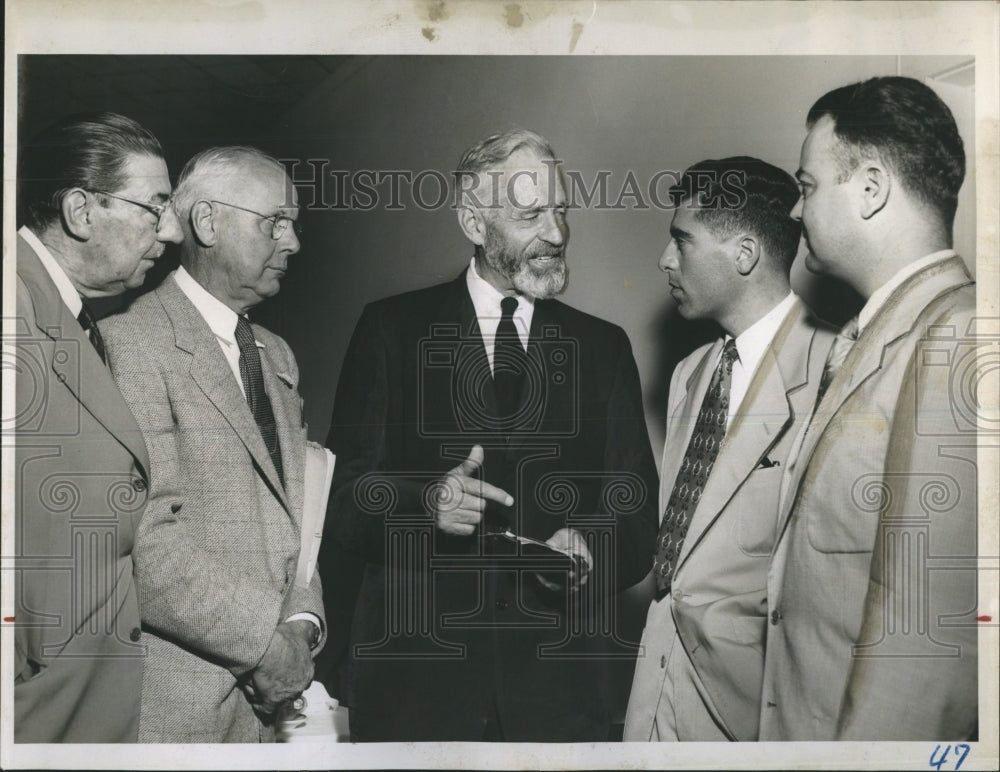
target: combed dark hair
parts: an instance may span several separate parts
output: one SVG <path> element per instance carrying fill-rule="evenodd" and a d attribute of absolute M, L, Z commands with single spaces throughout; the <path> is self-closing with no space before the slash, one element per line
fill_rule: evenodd
<path fill-rule="evenodd" d="M 63 198 L 73 188 L 114 192 L 127 184 L 125 166 L 130 155 L 146 155 L 164 158 L 162 147 L 153 134 L 132 119 L 115 113 L 105 112 L 72 115 L 62 119 L 19 147 L 18 200 L 18 221 L 36 230 L 42 230 L 59 220 Z"/>
<path fill-rule="evenodd" d="M 518 150 L 524 147 L 532 148 L 541 158 L 556 159 L 555 153 L 548 141 L 542 136 L 532 131 L 519 128 L 514 128 L 505 132 L 489 136 L 465 151 L 454 173 L 457 185 L 461 188 L 463 176 L 475 177 L 476 183 L 473 189 L 479 184 L 479 176 L 482 172 L 493 169 L 500 165 Z"/>
<path fill-rule="evenodd" d="M 944 226 L 951 228 L 957 206 L 957 196 L 965 175 L 965 152 L 952 112 L 930 87 L 912 78 L 892 76 L 874 78 L 832 90 L 817 100 L 808 113 L 807 126 L 811 129 L 823 116 L 830 116 L 834 123 L 834 133 L 844 151 L 838 158 L 844 179 L 854 171 L 865 153 L 874 153 L 898 174 L 905 188 L 941 215 Z"/>
<path fill-rule="evenodd" d="M 720 159 L 704 160 L 688 168 L 676 185 L 671 187 L 670 194 L 675 206 L 687 205 L 696 209 L 695 217 L 719 238 L 726 238 L 742 230 L 752 233 L 759 239 L 769 258 L 789 270 L 797 254 L 801 233 L 801 223 L 789 216 L 799 197 L 799 190 L 793 177 L 782 169 L 752 157 L 739 156 Z"/>

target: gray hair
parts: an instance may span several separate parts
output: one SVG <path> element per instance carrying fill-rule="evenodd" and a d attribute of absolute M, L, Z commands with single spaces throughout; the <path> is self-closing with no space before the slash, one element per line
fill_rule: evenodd
<path fill-rule="evenodd" d="M 243 170 L 253 162 L 260 162 L 273 164 L 284 172 L 284 166 L 274 157 L 256 148 L 249 146 L 222 146 L 207 149 L 198 153 L 187 162 L 181 172 L 173 196 L 174 208 L 183 221 L 193 205 L 207 193 L 205 188 L 218 183 L 237 172 Z"/>
<path fill-rule="evenodd" d="M 465 193 L 479 188 L 481 184 L 480 175 L 484 172 L 498 167 L 517 151 L 523 148 L 534 150 L 541 158 L 556 160 L 556 154 L 548 140 L 538 133 L 523 128 L 513 128 L 506 132 L 490 135 L 465 151 L 454 173 L 457 187 L 463 198 Z M 465 177 L 471 178 L 476 182 L 471 186 L 462 186 Z"/>

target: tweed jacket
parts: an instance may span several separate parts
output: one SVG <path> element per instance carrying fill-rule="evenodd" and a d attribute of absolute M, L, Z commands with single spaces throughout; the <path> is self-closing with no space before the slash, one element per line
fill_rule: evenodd
<path fill-rule="evenodd" d="M 127 311 L 102 322 L 111 366 L 150 448 L 152 486 L 148 508 L 137 537 L 135 554 L 137 583 L 144 627 L 150 632 L 140 723 L 140 742 L 261 741 L 272 739 L 274 730 L 254 712 L 241 687 L 266 650 L 277 625 L 293 613 L 307 611 L 323 618 L 320 583 L 316 576 L 306 591 L 293 586 L 299 547 L 306 434 L 298 391 L 298 370 L 291 351 L 283 340 L 254 324 L 254 335 L 263 345 L 261 356 L 264 379 L 277 424 L 285 478 L 282 486 L 247 403 L 211 329 L 170 275 L 158 288 L 136 300 Z"/>

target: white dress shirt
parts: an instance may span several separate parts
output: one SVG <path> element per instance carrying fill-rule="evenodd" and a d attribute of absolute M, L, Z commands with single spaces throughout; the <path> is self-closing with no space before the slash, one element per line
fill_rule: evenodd
<path fill-rule="evenodd" d="M 492 373 L 496 332 L 499 325 L 502 313 L 500 304 L 505 296 L 489 283 L 477 274 L 474 257 L 466 275 L 468 289 L 475 309 L 480 331 L 485 347 L 490 367 Z M 533 300 L 523 295 L 516 295 L 518 306 L 513 315 L 513 321 L 523 348 L 527 349 L 531 322 L 534 308 Z"/>
<path fill-rule="evenodd" d="M 17 232 L 33 249 L 55 285 L 61 298 L 74 317 L 78 317 L 82 309 L 83 303 L 81 296 L 64 270 L 55 259 L 47 248 L 27 226 L 22 226 Z"/>
<path fill-rule="evenodd" d="M 727 422 L 727 429 L 739 409 L 758 366 L 766 350 L 773 340 L 778 330 L 795 303 L 797 297 L 792 291 L 770 311 L 734 339 L 739 358 L 733 364 Z M 732 336 L 726 335 L 725 340 L 729 340 Z"/>
<path fill-rule="evenodd" d="M 239 365 L 240 351 L 235 338 L 235 331 L 238 320 L 238 314 L 211 294 L 201 285 L 181 265 L 173 277 L 180 288 L 192 303 L 214 333 L 239 387 L 245 398 L 245 393 Z M 322 627 L 319 617 L 309 612 L 299 612 L 288 617 L 285 621 L 308 620 L 322 632 Z M 255 339 L 258 349 L 264 349 L 265 345 Z"/>
<path fill-rule="evenodd" d="M 240 351 L 234 334 L 238 320 L 237 313 L 216 298 L 205 289 L 181 266 L 176 270 L 175 281 L 205 320 L 217 339 L 242 393 L 246 397 L 239 365 Z M 258 349 L 264 349 L 265 345 L 255 339 Z"/>
<path fill-rule="evenodd" d="M 858 329 L 860 334 L 881 308 L 892 293 L 896 289 L 910 277 L 932 265 L 950 258 L 956 255 L 955 250 L 948 249 L 934 252 L 907 265 L 898 271 L 884 284 L 873 293 L 858 314 Z"/>

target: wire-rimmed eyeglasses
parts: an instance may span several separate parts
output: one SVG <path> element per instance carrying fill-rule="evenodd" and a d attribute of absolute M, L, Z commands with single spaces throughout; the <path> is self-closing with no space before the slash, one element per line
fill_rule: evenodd
<path fill-rule="evenodd" d="M 169 197 L 165 202 L 158 204 L 130 199 L 110 192 L 98 189 L 91 189 L 91 192 L 126 202 L 142 208 L 156 216 L 158 226 L 164 215 L 172 205 Z"/>
<path fill-rule="evenodd" d="M 268 215 L 240 206 L 231 203 L 218 200 L 209 200 L 210 203 L 219 204 L 253 214 L 261 218 L 272 222 L 272 227 L 271 238 L 276 241 L 278 240 L 285 234 L 290 226 L 298 238 L 302 236 L 302 226 L 300 222 L 282 214 Z"/>

